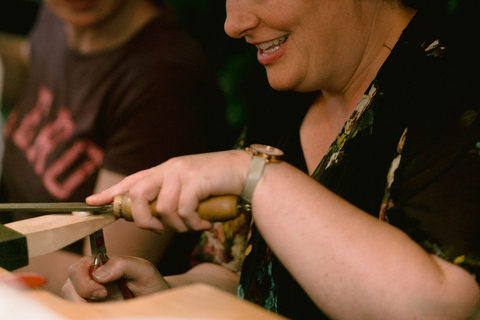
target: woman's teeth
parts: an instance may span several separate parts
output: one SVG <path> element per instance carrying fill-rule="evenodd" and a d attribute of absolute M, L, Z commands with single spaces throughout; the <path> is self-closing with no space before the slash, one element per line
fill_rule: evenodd
<path fill-rule="evenodd" d="M 257 47 L 265 53 L 270 53 L 274 52 L 280 48 L 281 44 L 283 44 L 288 37 L 289 36 L 283 36 L 279 38 L 274 40 L 259 44 Z"/>

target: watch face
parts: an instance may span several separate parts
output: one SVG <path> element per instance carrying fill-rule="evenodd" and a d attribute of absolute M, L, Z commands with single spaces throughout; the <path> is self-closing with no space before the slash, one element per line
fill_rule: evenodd
<path fill-rule="evenodd" d="M 281 161 L 282 158 L 284 154 L 280 149 L 271 146 L 260 144 L 254 144 L 250 145 L 250 150 L 252 150 L 255 155 L 258 155 L 272 161 Z"/>
<path fill-rule="evenodd" d="M 260 144 L 253 144 L 249 147 L 254 150 L 262 153 L 269 154 L 267 155 L 279 156 L 283 155 L 283 152 L 279 149 L 271 146 Z"/>

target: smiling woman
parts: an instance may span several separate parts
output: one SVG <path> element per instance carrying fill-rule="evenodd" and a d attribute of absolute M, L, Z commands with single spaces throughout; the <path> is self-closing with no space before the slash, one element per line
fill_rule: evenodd
<path fill-rule="evenodd" d="M 130 192 L 133 218 L 139 227 L 162 231 L 167 224 L 179 231 L 207 230 L 202 236 L 199 250 L 205 259 L 186 273 L 163 277 L 145 262 L 119 256 L 99 269 L 94 282 L 87 276 L 88 260 L 83 259 L 72 266 L 70 279 L 64 288 L 65 296 L 77 300 L 105 297 L 104 283 L 123 277 L 138 296 L 146 293 L 161 282 L 176 287 L 195 282 L 205 282 L 232 292 L 267 309 L 293 319 L 478 319 L 480 307 L 480 243 L 477 238 L 480 225 L 480 151 L 480 111 L 476 92 L 480 85 L 478 55 L 480 51 L 480 27 L 466 8 L 474 2 L 465 1 L 454 11 L 424 4 L 415 6 L 396 0 L 227 0 L 226 32 L 233 38 L 243 38 L 257 50 L 257 59 L 264 66 L 269 82 L 274 89 L 294 92 L 282 92 L 283 101 L 270 100 L 263 107 L 262 117 L 252 118 L 240 144 L 245 147 L 252 143 L 269 144 L 284 151 L 285 161 L 266 164 L 268 156 L 253 155 L 247 150 L 235 150 L 174 158 L 148 170 L 137 173 L 108 189 L 87 199 L 90 205 L 109 203 L 116 195 Z M 201 219 L 196 211 L 199 202 L 212 195 L 250 195 L 242 199 L 249 211 L 241 219 L 214 225 Z M 157 213 L 153 216 L 148 203 L 155 199 Z"/>

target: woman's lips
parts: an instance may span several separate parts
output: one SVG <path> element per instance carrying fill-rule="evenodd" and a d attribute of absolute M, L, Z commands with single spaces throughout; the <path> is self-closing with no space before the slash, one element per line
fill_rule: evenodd
<path fill-rule="evenodd" d="M 283 54 L 285 50 L 285 43 L 288 38 L 288 34 L 287 36 L 283 36 L 274 40 L 265 42 L 260 44 L 256 45 L 258 49 L 257 56 L 258 61 L 263 65 L 267 65 L 276 62 Z"/>

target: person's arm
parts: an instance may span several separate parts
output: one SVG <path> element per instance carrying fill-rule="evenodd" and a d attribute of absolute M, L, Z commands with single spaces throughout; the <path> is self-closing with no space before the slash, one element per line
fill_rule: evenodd
<path fill-rule="evenodd" d="M 204 263 L 197 265 L 185 273 L 177 275 L 167 276 L 165 278 L 170 288 L 178 287 L 195 283 L 202 283 L 210 285 L 231 293 L 236 293 L 239 282 L 239 275 L 229 270 L 222 266 L 212 263 Z"/>
<path fill-rule="evenodd" d="M 400 319 L 416 318 L 421 319 L 474 319 L 480 316 L 480 289 L 473 276 L 461 268 L 429 254 L 400 230 L 367 214 L 330 192 L 308 176 L 286 163 L 268 164 L 255 190 L 252 203 L 253 217 L 262 235 L 275 253 L 317 305 L 333 319 L 350 319 L 354 315 L 370 319 L 377 318 Z M 179 231 L 206 229 L 212 227 L 209 223 L 200 219 L 195 211 L 199 201 L 211 195 L 226 194 L 241 194 L 251 160 L 249 155 L 241 150 L 184 157 L 171 160 L 157 167 L 137 173 L 102 193 L 86 199 L 92 205 L 111 201 L 115 195 L 130 192 L 134 217 L 138 225 L 145 228 L 162 229 L 164 222 L 172 225 Z M 152 216 L 148 203 L 157 197 L 156 210 L 162 214 L 162 222 Z"/>
<path fill-rule="evenodd" d="M 28 73 L 30 62 L 30 46 L 28 40 L 21 36 L 0 32 L 0 55 L 4 68 L 3 81 L 4 85 L 3 89 L 2 102 L 3 105 L 12 106 L 19 96 Z"/>
<path fill-rule="evenodd" d="M 400 230 L 363 212 L 332 193 L 306 175 L 285 163 L 268 165 L 255 191 L 252 204 L 254 218 L 261 233 L 277 256 L 321 309 L 334 319 L 349 319 L 353 314 L 360 315 L 367 319 L 383 318 L 394 319 L 477 319 L 480 315 L 480 289 L 473 276 L 460 267 L 429 254 Z"/>

